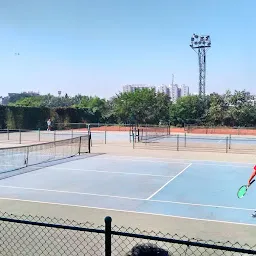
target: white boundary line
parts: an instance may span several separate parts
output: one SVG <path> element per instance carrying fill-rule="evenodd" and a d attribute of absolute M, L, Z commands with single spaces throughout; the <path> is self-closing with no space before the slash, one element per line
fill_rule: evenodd
<path fill-rule="evenodd" d="M 13 186 L 9 186 L 1 185 L 0 187 L 5 188 L 19 189 L 24 190 L 40 191 L 45 192 L 63 193 L 70 194 L 82 195 L 95 196 L 101 197 L 116 198 L 120 199 L 137 200 L 144 200 L 146 199 L 134 198 L 129 197 L 117 196 L 109 195 L 97 194 L 82 192 L 71 191 L 63 190 L 45 189 L 35 188 L 23 187 Z"/>
<path fill-rule="evenodd" d="M 47 192 L 62 193 L 70 194 L 85 195 L 90 196 L 105 197 L 123 199 L 127 200 L 142 201 L 147 201 L 161 203 L 185 205 L 202 207 L 217 208 L 229 209 L 236 210 L 253 211 L 256 209 L 244 208 L 234 207 L 230 206 L 212 205 L 208 205 L 192 203 L 182 202 L 175 201 L 159 200 L 154 199 L 148 200 L 150 199 L 136 198 L 126 197 L 120 196 L 106 195 L 89 193 L 81 192 L 70 191 L 60 190 L 41 189 L 37 188 L 28 188 L 24 187 L 10 186 L 0 185 L 0 187 L 5 188 L 19 189 L 37 191 Z"/>
<path fill-rule="evenodd" d="M 50 167 L 46 167 L 47 169 L 62 170 L 74 171 L 87 172 L 105 173 L 112 174 L 132 175 L 143 176 L 158 177 L 162 177 L 171 178 L 175 176 L 172 176 L 162 175 L 146 174 L 142 173 L 120 172 L 115 172 L 107 171 L 92 169 L 84 169 L 74 168 L 56 167 L 52 166 Z"/>
<path fill-rule="evenodd" d="M 139 212 L 127 210 L 122 210 L 107 208 L 96 207 L 92 207 L 80 205 L 76 205 L 60 203 L 56 203 L 44 201 L 28 200 L 24 199 L 8 198 L 1 198 L 0 196 L 0 200 L 18 201 L 23 202 L 34 203 L 45 204 L 61 206 L 66 206 L 71 207 L 82 208 L 100 210 L 104 210 L 116 212 L 131 213 L 135 214 L 139 214 L 155 216 L 169 217 L 174 218 L 181 219 L 198 221 L 207 222 L 219 223 L 236 225 L 251 226 L 255 227 L 256 225 L 256 224 L 242 223 L 237 222 L 233 222 L 217 220 L 204 219 L 188 217 L 161 214 L 145 212 Z"/>
<path fill-rule="evenodd" d="M 165 187 L 172 181 L 180 175 L 187 169 L 192 165 L 192 163 L 190 164 L 181 171 L 179 173 L 173 177 L 161 187 L 155 192 L 150 196 L 146 199 L 149 200 L 159 192 Z"/>

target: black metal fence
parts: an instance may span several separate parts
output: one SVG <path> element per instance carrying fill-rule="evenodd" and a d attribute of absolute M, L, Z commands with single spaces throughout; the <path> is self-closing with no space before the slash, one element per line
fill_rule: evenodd
<path fill-rule="evenodd" d="M 2 213 L 0 219 L 0 226 L 1 230 L 0 235 L 1 246 L 0 255 L 10 255 L 14 256 L 19 255 L 31 255 L 35 256 L 40 255 L 51 255 L 60 256 L 73 255 L 103 255 L 107 256 L 118 255 L 143 255 L 138 253 L 141 246 L 144 251 L 144 255 L 240 255 L 249 255 L 256 254 L 255 246 L 243 245 L 237 243 L 225 242 L 227 243 L 189 239 L 185 237 L 172 236 L 168 234 L 142 231 L 138 229 L 135 229 L 113 226 L 111 217 L 105 217 L 105 225 L 97 226 L 89 222 L 83 223 L 60 219 L 39 217 L 27 216 L 19 216 Z M 166 253 L 152 254 L 153 250 L 161 250 Z M 145 250 L 151 251 L 151 254 L 145 254 Z"/>

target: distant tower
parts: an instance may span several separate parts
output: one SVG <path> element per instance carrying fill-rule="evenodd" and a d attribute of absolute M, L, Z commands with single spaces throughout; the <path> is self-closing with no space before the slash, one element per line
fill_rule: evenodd
<path fill-rule="evenodd" d="M 206 54 L 207 50 L 211 47 L 211 40 L 209 35 L 205 36 L 204 36 L 193 34 L 193 35 L 191 38 L 191 42 L 190 47 L 198 54 L 199 64 L 199 97 L 205 98 L 205 92 L 206 64 Z"/>
<path fill-rule="evenodd" d="M 58 95 L 60 98 L 61 94 L 61 91 L 58 91 Z"/>

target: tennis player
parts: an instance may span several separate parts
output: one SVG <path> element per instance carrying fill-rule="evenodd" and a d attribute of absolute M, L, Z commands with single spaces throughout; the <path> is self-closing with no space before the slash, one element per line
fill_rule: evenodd
<path fill-rule="evenodd" d="M 248 187 L 249 187 L 251 182 L 256 175 L 256 166 L 255 164 L 254 169 L 248 181 Z M 256 217 L 256 210 L 252 215 L 252 217 Z"/>
<path fill-rule="evenodd" d="M 47 131 L 50 131 L 51 129 L 51 119 L 48 119 L 47 124 Z"/>

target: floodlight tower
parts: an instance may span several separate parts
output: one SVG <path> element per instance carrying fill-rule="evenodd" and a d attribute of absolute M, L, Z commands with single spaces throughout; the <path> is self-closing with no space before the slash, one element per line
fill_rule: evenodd
<path fill-rule="evenodd" d="M 199 97 L 205 98 L 205 87 L 206 69 L 206 54 L 207 50 L 211 47 L 211 40 L 209 35 L 203 36 L 205 35 L 199 35 L 193 34 L 193 36 L 191 38 L 191 42 L 190 47 L 198 54 L 199 64 Z"/>

